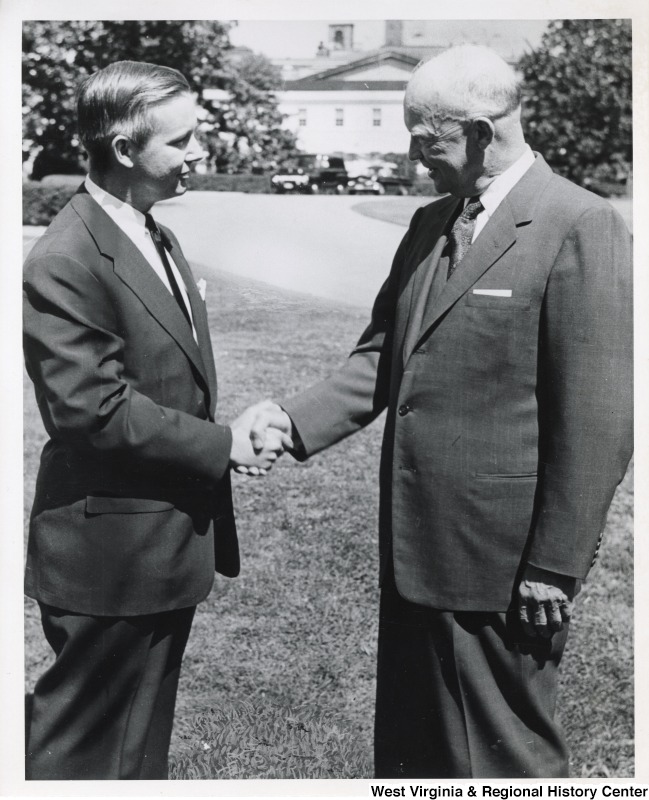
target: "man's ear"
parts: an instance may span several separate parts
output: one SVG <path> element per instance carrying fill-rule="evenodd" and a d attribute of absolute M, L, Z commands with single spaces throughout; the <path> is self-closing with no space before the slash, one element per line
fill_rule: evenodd
<path fill-rule="evenodd" d="M 487 117 L 482 116 L 471 119 L 471 134 L 476 145 L 483 150 L 487 148 L 493 141 L 495 134 L 495 128 L 493 122 Z"/>
<path fill-rule="evenodd" d="M 111 140 L 111 149 L 114 157 L 117 163 L 125 167 L 130 168 L 134 166 L 132 158 L 134 146 L 131 140 L 122 134 L 118 134 Z"/>

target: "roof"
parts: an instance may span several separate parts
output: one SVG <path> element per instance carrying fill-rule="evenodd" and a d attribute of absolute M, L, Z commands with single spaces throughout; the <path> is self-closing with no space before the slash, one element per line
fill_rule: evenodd
<path fill-rule="evenodd" d="M 380 90 L 403 90 L 413 70 L 420 61 L 429 59 L 447 48 L 443 46 L 417 46 L 385 45 L 378 49 L 367 53 L 360 57 L 328 69 L 306 75 L 298 79 L 285 81 L 283 91 L 358 91 L 371 89 Z M 403 72 L 403 80 L 395 76 L 395 72 Z M 385 76 L 380 75 L 383 70 Z"/>
<path fill-rule="evenodd" d="M 391 48 L 386 50 L 382 49 L 373 51 L 357 59 L 324 71 L 310 75 L 303 80 L 326 80 L 331 78 L 335 78 L 361 71 L 366 68 L 372 66 L 382 65 L 387 63 L 402 67 L 409 72 L 415 67 L 419 59 L 404 52 L 400 52 L 395 49 Z"/>
<path fill-rule="evenodd" d="M 394 91 L 400 91 L 404 90 L 408 80 L 408 75 L 403 80 L 395 81 L 377 81 L 373 80 L 361 81 L 335 80 L 312 80 L 312 76 L 293 81 L 285 81 L 283 91 L 364 91 L 371 90 Z"/>
<path fill-rule="evenodd" d="M 421 59 L 416 55 L 411 55 L 408 48 L 394 48 L 390 47 L 373 51 L 347 63 L 291 81 L 285 81 L 284 91 L 319 91 L 366 90 L 370 89 L 387 90 L 403 90 L 414 68 Z M 379 74 L 383 69 L 389 77 L 383 78 L 364 74 L 372 71 Z M 395 71 L 403 72 L 403 79 L 394 78 Z"/>

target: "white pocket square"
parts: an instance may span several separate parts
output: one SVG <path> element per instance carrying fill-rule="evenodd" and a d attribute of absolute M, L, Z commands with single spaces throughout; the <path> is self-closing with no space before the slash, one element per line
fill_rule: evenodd
<path fill-rule="evenodd" d="M 206 293 L 207 283 L 205 279 L 202 278 L 197 281 L 196 285 L 202 300 L 205 301 L 206 299 Z"/>
<path fill-rule="evenodd" d="M 473 289 L 471 293 L 478 295 L 482 295 L 498 297 L 512 297 L 512 289 Z"/>

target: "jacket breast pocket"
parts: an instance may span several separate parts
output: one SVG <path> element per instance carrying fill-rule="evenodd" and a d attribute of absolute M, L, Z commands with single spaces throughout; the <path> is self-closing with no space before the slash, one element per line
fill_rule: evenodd
<path fill-rule="evenodd" d="M 174 504 L 170 502 L 146 498 L 137 498 L 102 496 L 88 495 L 86 498 L 86 505 L 85 510 L 88 515 L 107 514 L 128 514 L 155 513 L 168 511 L 174 509 Z"/>
<path fill-rule="evenodd" d="M 530 306 L 530 300 L 526 298 L 475 294 L 471 292 L 466 295 L 465 305 L 473 307 L 492 309 L 504 311 L 523 310 L 529 310 Z"/>

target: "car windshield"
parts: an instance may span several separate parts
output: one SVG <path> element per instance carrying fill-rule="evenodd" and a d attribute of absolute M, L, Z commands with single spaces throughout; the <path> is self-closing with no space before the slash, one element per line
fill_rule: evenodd
<path fill-rule="evenodd" d="M 297 164 L 299 168 L 306 170 L 321 169 L 325 168 L 344 169 L 344 162 L 342 158 L 338 157 L 332 157 L 321 155 L 305 155 L 297 157 Z"/>

